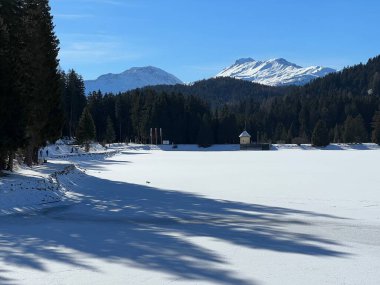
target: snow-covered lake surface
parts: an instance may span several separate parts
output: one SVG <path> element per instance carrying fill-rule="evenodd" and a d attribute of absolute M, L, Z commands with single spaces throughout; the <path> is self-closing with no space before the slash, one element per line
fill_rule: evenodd
<path fill-rule="evenodd" d="M 355 147 L 333 146 L 326 150 L 311 150 L 307 148 L 287 147 L 267 152 L 237 151 L 235 146 L 217 147 L 208 151 L 197 151 L 193 148 L 180 146 L 178 151 L 166 151 L 147 147 L 133 146 L 114 156 L 104 159 L 100 156 L 57 158 L 38 171 L 47 174 L 75 163 L 79 169 L 57 177 L 63 188 L 63 201 L 49 207 L 43 207 L 38 211 L 27 211 L 16 214 L 0 216 L 0 284 L 249 284 L 380 284 L 380 177 L 379 172 L 380 150 L 373 146 Z"/>

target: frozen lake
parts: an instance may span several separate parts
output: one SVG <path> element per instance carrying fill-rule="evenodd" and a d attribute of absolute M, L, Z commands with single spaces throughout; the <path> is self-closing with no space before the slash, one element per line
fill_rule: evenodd
<path fill-rule="evenodd" d="M 380 150 L 282 150 L 266 152 L 217 151 L 166 151 L 135 147 L 127 149 L 122 153 L 104 160 L 100 158 L 73 160 L 81 169 L 60 177 L 60 181 L 67 190 L 66 201 L 58 206 L 36 212 L 0 217 L 0 284 L 293 284 L 380 284 L 380 177 L 379 172 Z M 69 162 L 55 160 L 48 167 L 61 167 Z"/>

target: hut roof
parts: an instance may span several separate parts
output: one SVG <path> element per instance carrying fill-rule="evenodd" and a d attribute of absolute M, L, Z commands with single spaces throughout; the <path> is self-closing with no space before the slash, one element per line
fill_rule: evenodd
<path fill-rule="evenodd" d="M 243 131 L 240 135 L 239 137 L 241 138 L 242 137 L 251 137 L 251 136 L 247 131 Z"/>

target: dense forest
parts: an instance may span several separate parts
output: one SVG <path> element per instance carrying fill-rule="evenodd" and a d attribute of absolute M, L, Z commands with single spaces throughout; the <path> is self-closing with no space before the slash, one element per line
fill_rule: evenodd
<path fill-rule="evenodd" d="M 152 87 L 147 87 L 143 89 L 153 89 L 158 92 L 175 93 L 186 95 L 194 95 L 209 103 L 213 109 L 218 108 L 218 106 L 226 104 L 235 104 L 247 99 L 262 100 L 269 97 L 284 95 L 297 88 L 292 86 L 284 87 L 273 87 L 227 77 L 219 77 L 195 82 L 189 85 L 183 85 L 179 84 L 175 85 L 160 85 Z"/>
<path fill-rule="evenodd" d="M 271 87 L 230 78 L 217 78 L 196 82 L 190 85 L 157 86 L 134 90 L 120 94 L 103 94 L 99 91 L 86 95 L 82 77 L 72 69 L 65 73 L 59 69 L 58 53 L 59 43 L 54 31 L 48 0 L 2 0 L 0 7 L 0 169 L 12 169 L 15 155 L 24 160 L 28 166 L 37 162 L 39 148 L 61 137 L 76 138 L 77 142 L 87 146 L 94 140 L 105 143 L 130 141 L 148 143 L 151 128 L 162 129 L 164 139 L 176 143 L 196 143 L 202 146 L 214 144 L 237 143 L 239 133 L 245 129 L 252 134 L 254 141 L 288 143 L 311 143 L 320 147 L 333 142 L 359 143 L 372 141 L 380 144 L 380 56 L 371 59 L 365 64 L 360 64 L 316 80 L 302 87 Z"/>

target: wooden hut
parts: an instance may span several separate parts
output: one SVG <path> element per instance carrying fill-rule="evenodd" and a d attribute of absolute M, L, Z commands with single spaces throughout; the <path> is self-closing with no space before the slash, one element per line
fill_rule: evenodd
<path fill-rule="evenodd" d="M 240 145 L 249 145 L 251 142 L 251 136 L 247 131 L 243 131 L 240 135 L 239 137 L 240 139 Z"/>

